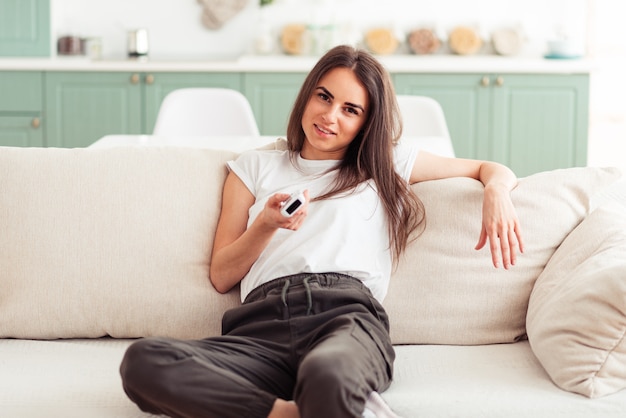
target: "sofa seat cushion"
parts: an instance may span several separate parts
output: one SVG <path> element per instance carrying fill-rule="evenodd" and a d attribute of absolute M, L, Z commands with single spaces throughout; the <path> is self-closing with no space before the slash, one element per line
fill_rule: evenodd
<path fill-rule="evenodd" d="M 404 418 L 432 417 L 497 418 L 551 418 L 558 416 L 573 418 L 623 418 L 626 401 L 626 390 L 600 399 L 590 399 L 561 390 L 552 384 L 531 351 L 527 341 L 513 344 L 481 346 L 398 346 L 394 381 L 383 397 L 394 411 Z M 124 395 L 118 370 L 125 350 L 132 340 L 103 339 L 54 341 L 0 340 L 0 362 L 3 372 L 0 376 L 0 416 L 27 418 L 55 417 L 72 418 L 145 418 L 153 416 L 142 412 Z"/>
<path fill-rule="evenodd" d="M 133 402 L 128 399 L 122 388 L 121 378 L 118 371 L 124 352 L 132 340 L 103 338 L 84 340 L 59 340 L 43 341 L 6 339 L 0 341 L 0 362 L 3 372 L 0 376 L 0 416 L 5 417 L 35 418 L 46 417 L 81 418 L 144 418 L 152 415 L 142 413 Z"/>
<path fill-rule="evenodd" d="M 556 417 L 579 418 L 617 418 L 625 415 L 626 390 L 598 399 L 591 399 L 560 389 L 552 383 L 534 355 L 527 340 L 519 343 L 470 346 L 413 345 L 396 347 L 397 357 L 394 369 L 394 381 L 382 396 L 400 417 L 407 418 L 427 417 L 432 418 L 454 417 L 473 418 L 552 418 Z"/>
<path fill-rule="evenodd" d="M 595 210 L 568 236 L 557 250 L 538 279 L 530 298 L 528 314 L 528 336 L 533 350 L 555 383 L 564 389 L 592 397 L 604 396 L 626 388 L 626 207 L 619 205 L 605 205 Z"/>

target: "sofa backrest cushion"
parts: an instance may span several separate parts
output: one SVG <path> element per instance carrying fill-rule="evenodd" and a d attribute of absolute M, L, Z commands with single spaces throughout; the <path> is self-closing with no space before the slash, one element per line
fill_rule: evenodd
<path fill-rule="evenodd" d="M 213 236 L 221 203 L 221 188 L 227 172 L 225 162 L 235 156 L 233 152 L 175 148 L 126 148 L 105 149 L 0 148 L 0 337 L 34 338 L 39 339 L 112 336 L 129 337 L 164 335 L 186 338 L 203 337 L 221 332 L 221 313 L 228 307 L 237 305 L 239 296 L 237 289 L 226 295 L 218 294 L 208 280 L 208 268 Z"/>
<path fill-rule="evenodd" d="M 520 220 L 526 251 L 518 257 L 517 264 L 508 270 L 493 268 L 488 245 L 478 252 L 474 248 L 480 235 L 483 188 L 482 183 L 466 178 L 453 178 L 420 183 L 413 186 L 414 190 L 426 206 L 426 230 L 407 250 L 392 279 L 388 295 L 384 302 L 391 318 L 391 333 L 394 343 L 455 344 L 480 344 L 513 342 L 525 337 L 525 321 L 529 297 L 535 281 L 556 249 L 570 232 L 580 223 L 590 209 L 590 197 L 619 178 L 619 171 L 611 168 L 570 168 L 539 173 L 520 179 L 518 185 L 511 193 Z"/>
<path fill-rule="evenodd" d="M 208 273 L 212 239 L 219 215 L 222 187 L 227 171 L 225 162 L 237 156 L 232 152 L 202 149 L 145 147 L 135 148 L 88 149 L 20 148 L 0 147 L 0 337 L 34 338 L 133 337 L 157 335 L 187 338 L 200 338 L 220 333 L 222 312 L 239 303 L 238 288 L 225 295 L 218 294 L 209 282 Z M 513 341 L 524 336 L 526 308 L 533 283 L 558 245 L 586 214 L 592 193 L 617 177 L 617 173 L 609 169 L 579 168 L 537 174 L 523 179 L 513 193 L 528 250 L 511 270 L 493 269 L 487 248 L 477 253 L 474 249 L 480 230 L 482 187 L 476 180 L 450 179 L 422 183 L 412 186 L 425 203 L 427 214 L 427 230 L 410 247 L 394 273 L 385 305 L 390 315 L 393 343 L 432 343 L 475 344 Z"/>

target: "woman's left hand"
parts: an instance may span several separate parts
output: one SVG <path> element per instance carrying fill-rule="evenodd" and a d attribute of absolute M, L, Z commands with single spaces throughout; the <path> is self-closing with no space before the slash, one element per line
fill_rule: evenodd
<path fill-rule="evenodd" d="M 494 185 L 485 186 L 482 214 L 482 226 L 479 240 L 475 248 L 478 250 L 484 247 L 488 239 L 494 267 L 498 268 L 502 264 L 506 270 L 516 264 L 518 252 L 523 253 L 524 247 L 519 220 L 510 197 L 510 191 L 505 187 Z"/>

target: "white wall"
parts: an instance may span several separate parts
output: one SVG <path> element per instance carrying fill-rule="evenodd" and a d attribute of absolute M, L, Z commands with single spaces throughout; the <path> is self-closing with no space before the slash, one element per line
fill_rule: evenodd
<path fill-rule="evenodd" d="M 594 67 L 591 77 L 590 94 L 589 164 L 599 166 L 614 166 L 621 167 L 626 176 L 626 102 L 623 97 L 626 92 L 626 45 L 623 41 L 626 37 L 626 26 L 618 3 L 613 0 L 589 0 L 588 45 L 589 56 L 593 59 Z"/>
<path fill-rule="evenodd" d="M 454 26 L 460 24 L 474 25 L 486 39 L 491 30 L 504 26 L 516 26 L 521 28 L 528 39 L 525 53 L 543 54 L 546 40 L 555 37 L 560 28 L 582 43 L 586 35 L 587 0 L 383 0 L 275 0 L 275 4 L 265 7 L 263 13 L 276 34 L 285 23 L 309 23 L 313 20 L 325 20 L 341 26 L 352 25 L 360 30 L 376 25 L 385 25 L 403 33 L 415 27 L 428 26 L 435 28 L 442 37 Z M 238 56 L 252 51 L 261 14 L 258 0 L 249 0 L 246 8 L 217 31 L 206 30 L 201 23 L 201 7 L 197 0 L 52 0 L 52 38 L 70 34 L 86 37 L 98 37 L 102 39 L 104 57 L 119 59 L 126 56 L 126 32 L 141 26 L 149 30 L 151 57 L 158 59 L 206 59 Z"/>

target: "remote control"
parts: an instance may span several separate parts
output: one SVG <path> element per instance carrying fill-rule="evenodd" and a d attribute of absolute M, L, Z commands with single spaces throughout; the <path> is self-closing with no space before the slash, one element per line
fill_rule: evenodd
<path fill-rule="evenodd" d="M 300 192 L 296 192 L 290 195 L 290 197 L 282 203 L 281 214 L 286 217 L 290 217 L 297 212 L 298 209 L 304 204 L 306 200 L 303 192 L 301 190 Z"/>

